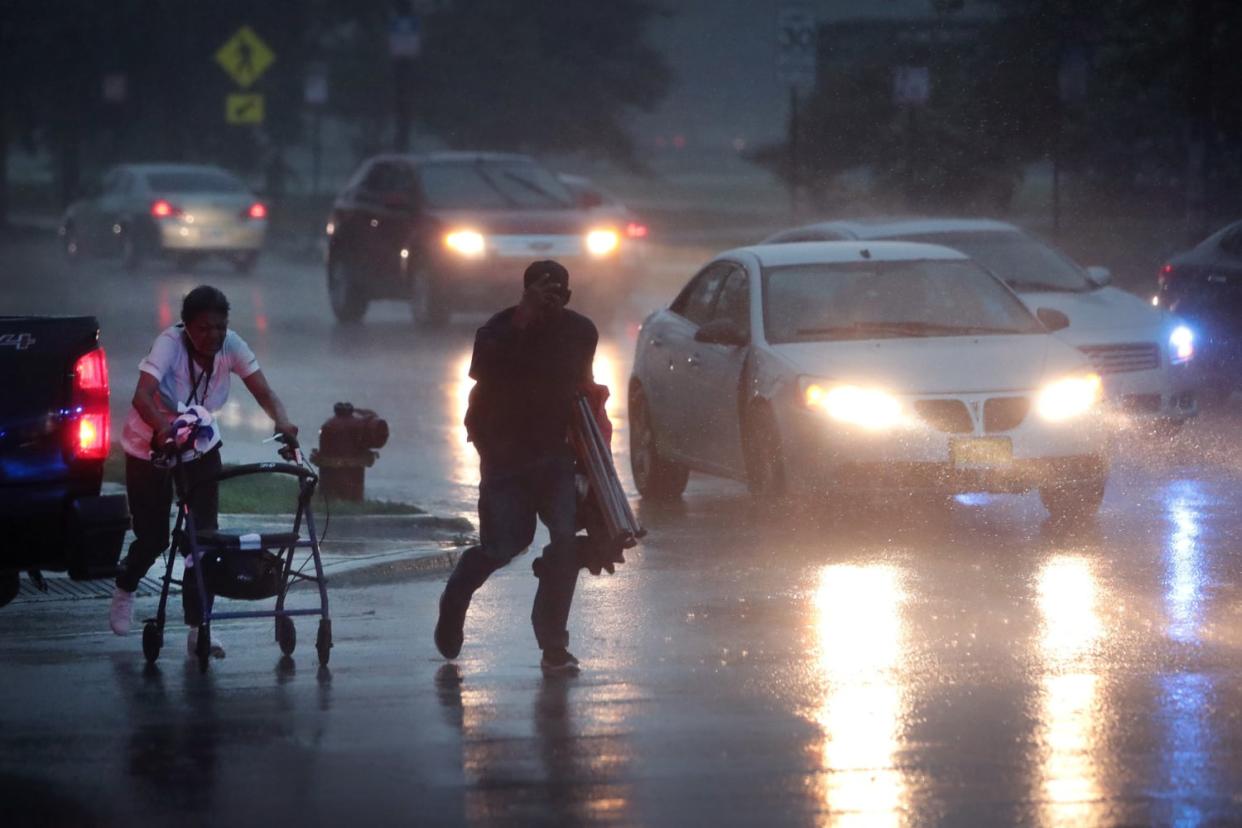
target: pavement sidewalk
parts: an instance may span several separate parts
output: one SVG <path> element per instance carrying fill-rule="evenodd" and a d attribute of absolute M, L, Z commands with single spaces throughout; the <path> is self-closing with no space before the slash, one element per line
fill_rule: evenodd
<path fill-rule="evenodd" d="M 321 557 L 330 588 L 360 585 L 377 580 L 387 580 L 444 573 L 453 567 L 461 550 L 474 541 L 473 528 L 466 519 L 419 515 L 336 516 L 325 522 L 322 516 L 316 515 L 316 528 L 321 540 Z M 111 579 L 76 582 L 63 573 L 45 573 L 47 590 L 41 593 L 29 578 L 23 578 L 19 594 L 13 603 L 37 603 L 72 600 L 110 598 L 113 586 Z M 221 529 L 236 531 L 289 531 L 293 516 L 271 515 L 227 515 L 220 515 Z M 158 595 L 164 563 L 160 559 L 136 590 L 139 597 Z M 184 568 L 179 560 L 174 566 L 174 577 L 179 579 Z M 294 558 L 299 567 L 308 554 L 300 551 Z M 124 550 L 133 539 L 132 533 L 127 533 Z M 306 569 L 313 565 L 307 560 Z"/>

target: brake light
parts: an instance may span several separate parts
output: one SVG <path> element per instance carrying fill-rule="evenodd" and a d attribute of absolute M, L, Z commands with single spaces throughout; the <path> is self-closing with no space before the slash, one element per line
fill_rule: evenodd
<path fill-rule="evenodd" d="M 264 204 L 256 202 L 248 208 L 245 214 L 252 219 L 263 219 L 267 218 L 268 212 L 266 207 Z"/>
<path fill-rule="evenodd" d="M 101 347 L 82 356 L 77 362 L 74 369 L 75 379 L 75 390 L 84 394 L 101 393 L 106 396 L 109 391 L 109 382 L 105 352 Z"/>
<path fill-rule="evenodd" d="M 109 379 L 105 351 L 100 347 L 80 357 L 74 366 L 73 391 L 74 413 L 77 422 L 70 430 L 72 455 L 80 460 L 105 460 L 109 453 L 110 439 Z"/>
<path fill-rule="evenodd" d="M 180 214 L 180 210 L 172 205 L 167 200 L 159 199 L 151 204 L 151 216 L 158 218 L 165 218 L 174 216 Z"/>
<path fill-rule="evenodd" d="M 1160 270 L 1158 274 L 1158 283 L 1163 286 L 1172 280 L 1175 274 L 1175 271 L 1173 265 L 1166 263 Z"/>
<path fill-rule="evenodd" d="M 648 227 L 644 224 L 636 222 L 628 222 L 625 232 L 627 237 L 632 238 L 645 238 L 648 234 Z"/>

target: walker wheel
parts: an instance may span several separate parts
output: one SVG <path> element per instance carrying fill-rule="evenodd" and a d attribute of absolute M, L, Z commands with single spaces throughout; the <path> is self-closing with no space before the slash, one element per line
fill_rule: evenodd
<path fill-rule="evenodd" d="M 144 625 L 142 637 L 142 649 L 147 662 L 153 664 L 157 661 L 163 644 L 163 633 L 156 621 L 147 621 Z"/>
<path fill-rule="evenodd" d="M 287 656 L 292 655 L 295 650 L 297 641 L 296 628 L 291 618 L 287 616 L 276 616 L 275 623 L 276 639 L 283 654 Z"/>
<path fill-rule="evenodd" d="M 332 640 L 331 623 L 331 619 L 321 619 L 318 628 L 316 647 L 321 665 L 326 666 L 329 661 L 331 649 L 333 645 Z"/>
<path fill-rule="evenodd" d="M 199 626 L 198 631 L 198 636 L 196 644 L 196 654 L 200 672 L 204 673 L 207 671 L 210 659 L 211 641 L 209 624 L 204 623 Z"/>

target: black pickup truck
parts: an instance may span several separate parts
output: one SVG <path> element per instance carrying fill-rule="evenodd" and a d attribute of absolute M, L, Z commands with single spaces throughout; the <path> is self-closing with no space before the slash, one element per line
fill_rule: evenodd
<path fill-rule="evenodd" d="M 20 572 L 28 572 L 38 583 L 41 571 L 67 571 L 73 580 L 113 577 L 129 520 L 125 495 L 100 495 L 104 464 L 110 449 L 109 379 L 104 351 L 99 345 L 100 325 L 94 317 L 28 317 L 0 316 L 0 595 L 0 607 L 12 600 L 18 590 Z"/>

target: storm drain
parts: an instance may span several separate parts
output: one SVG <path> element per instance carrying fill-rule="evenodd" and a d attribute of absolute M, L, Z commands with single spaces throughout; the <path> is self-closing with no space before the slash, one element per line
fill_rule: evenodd
<path fill-rule="evenodd" d="M 110 579 L 83 581 L 72 580 L 66 576 L 57 574 L 45 574 L 46 592 L 40 591 L 30 579 L 23 574 L 18 594 L 13 603 L 26 602 L 36 603 L 74 600 L 111 598 L 115 583 Z M 140 597 L 159 596 L 161 587 L 160 579 L 144 577 L 139 583 L 135 594 Z M 173 585 L 170 590 L 170 594 L 180 593 L 180 587 Z"/>

